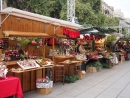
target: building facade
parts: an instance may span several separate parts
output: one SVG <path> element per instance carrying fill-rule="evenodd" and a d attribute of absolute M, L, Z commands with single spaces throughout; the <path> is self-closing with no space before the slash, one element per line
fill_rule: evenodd
<path fill-rule="evenodd" d="M 102 13 L 106 15 L 107 17 L 111 17 L 112 18 L 113 17 L 114 9 L 113 7 L 108 5 L 107 3 L 102 0 L 101 0 L 102 2 Z"/>

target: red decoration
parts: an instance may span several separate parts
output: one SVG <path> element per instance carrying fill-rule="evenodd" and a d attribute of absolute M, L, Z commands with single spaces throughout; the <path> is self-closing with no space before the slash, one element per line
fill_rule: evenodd
<path fill-rule="evenodd" d="M 68 28 L 63 28 L 63 34 L 67 35 L 69 38 L 78 38 L 80 36 L 80 32 L 67 29 Z"/>
<path fill-rule="evenodd" d="M 84 42 L 84 39 L 80 39 L 80 42 Z"/>

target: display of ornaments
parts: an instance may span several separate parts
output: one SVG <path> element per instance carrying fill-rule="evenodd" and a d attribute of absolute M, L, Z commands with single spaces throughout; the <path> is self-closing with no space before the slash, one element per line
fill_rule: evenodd
<path fill-rule="evenodd" d="M 78 60 L 86 60 L 87 58 L 85 54 L 78 54 L 74 57 Z"/>
<path fill-rule="evenodd" d="M 2 78 L 6 78 L 6 75 L 8 71 L 7 67 L 1 63 L 0 64 L 0 77 Z"/>
<path fill-rule="evenodd" d="M 49 77 L 47 75 L 46 78 L 40 78 L 35 81 L 38 83 L 49 83 L 50 81 Z"/>
<path fill-rule="evenodd" d="M 28 69 L 40 67 L 36 62 L 36 61 L 32 59 L 27 59 L 29 60 L 24 60 L 22 61 L 20 60 L 16 63 L 23 69 Z"/>
<path fill-rule="evenodd" d="M 45 59 L 37 59 L 36 62 L 42 66 L 47 66 L 55 64 L 54 63 L 51 59 L 47 58 L 43 58 Z"/>

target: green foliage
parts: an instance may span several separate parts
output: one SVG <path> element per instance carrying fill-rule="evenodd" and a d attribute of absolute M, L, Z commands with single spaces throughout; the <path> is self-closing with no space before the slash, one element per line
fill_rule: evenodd
<path fill-rule="evenodd" d="M 122 33 L 124 36 L 122 37 L 126 38 L 130 37 L 126 35 L 126 29 L 124 28 L 122 28 Z"/>
<path fill-rule="evenodd" d="M 112 48 L 112 44 L 116 39 L 116 37 L 114 35 L 110 35 L 106 37 L 105 44 L 107 48 Z"/>
<path fill-rule="evenodd" d="M 113 66 L 110 65 L 106 63 L 102 63 L 103 67 L 103 68 L 108 69 L 112 68 Z"/>
<path fill-rule="evenodd" d="M 95 61 L 95 62 L 90 63 L 86 66 L 89 67 L 96 67 L 98 69 L 96 70 L 101 70 L 103 66 L 99 61 Z"/>
<path fill-rule="evenodd" d="M 31 41 L 29 39 L 25 38 L 19 38 L 19 41 L 22 46 L 28 45 L 27 44 Z"/>
<path fill-rule="evenodd" d="M 109 35 L 111 36 L 107 36 L 106 41 L 107 42 L 112 42 L 116 40 L 116 37 L 113 35 Z"/>
<path fill-rule="evenodd" d="M 75 74 L 73 75 L 69 75 L 71 76 L 65 75 L 64 81 L 65 79 L 65 83 L 66 82 L 70 81 L 68 82 L 73 83 L 78 80 L 79 80 L 79 76 Z"/>

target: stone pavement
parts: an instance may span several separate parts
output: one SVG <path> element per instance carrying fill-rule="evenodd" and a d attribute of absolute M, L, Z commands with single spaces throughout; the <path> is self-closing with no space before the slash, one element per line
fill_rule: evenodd
<path fill-rule="evenodd" d="M 24 93 L 24 98 L 130 98 L 130 61 L 126 61 L 124 62 L 119 64 L 110 69 L 104 69 L 99 72 L 95 73 L 86 73 L 85 78 L 81 80 L 79 80 L 74 83 L 69 83 L 71 84 L 66 83 L 63 85 L 59 82 L 60 83 L 55 83 L 53 86 L 52 93 L 47 95 L 38 94 L 36 91 L 29 91 Z"/>

